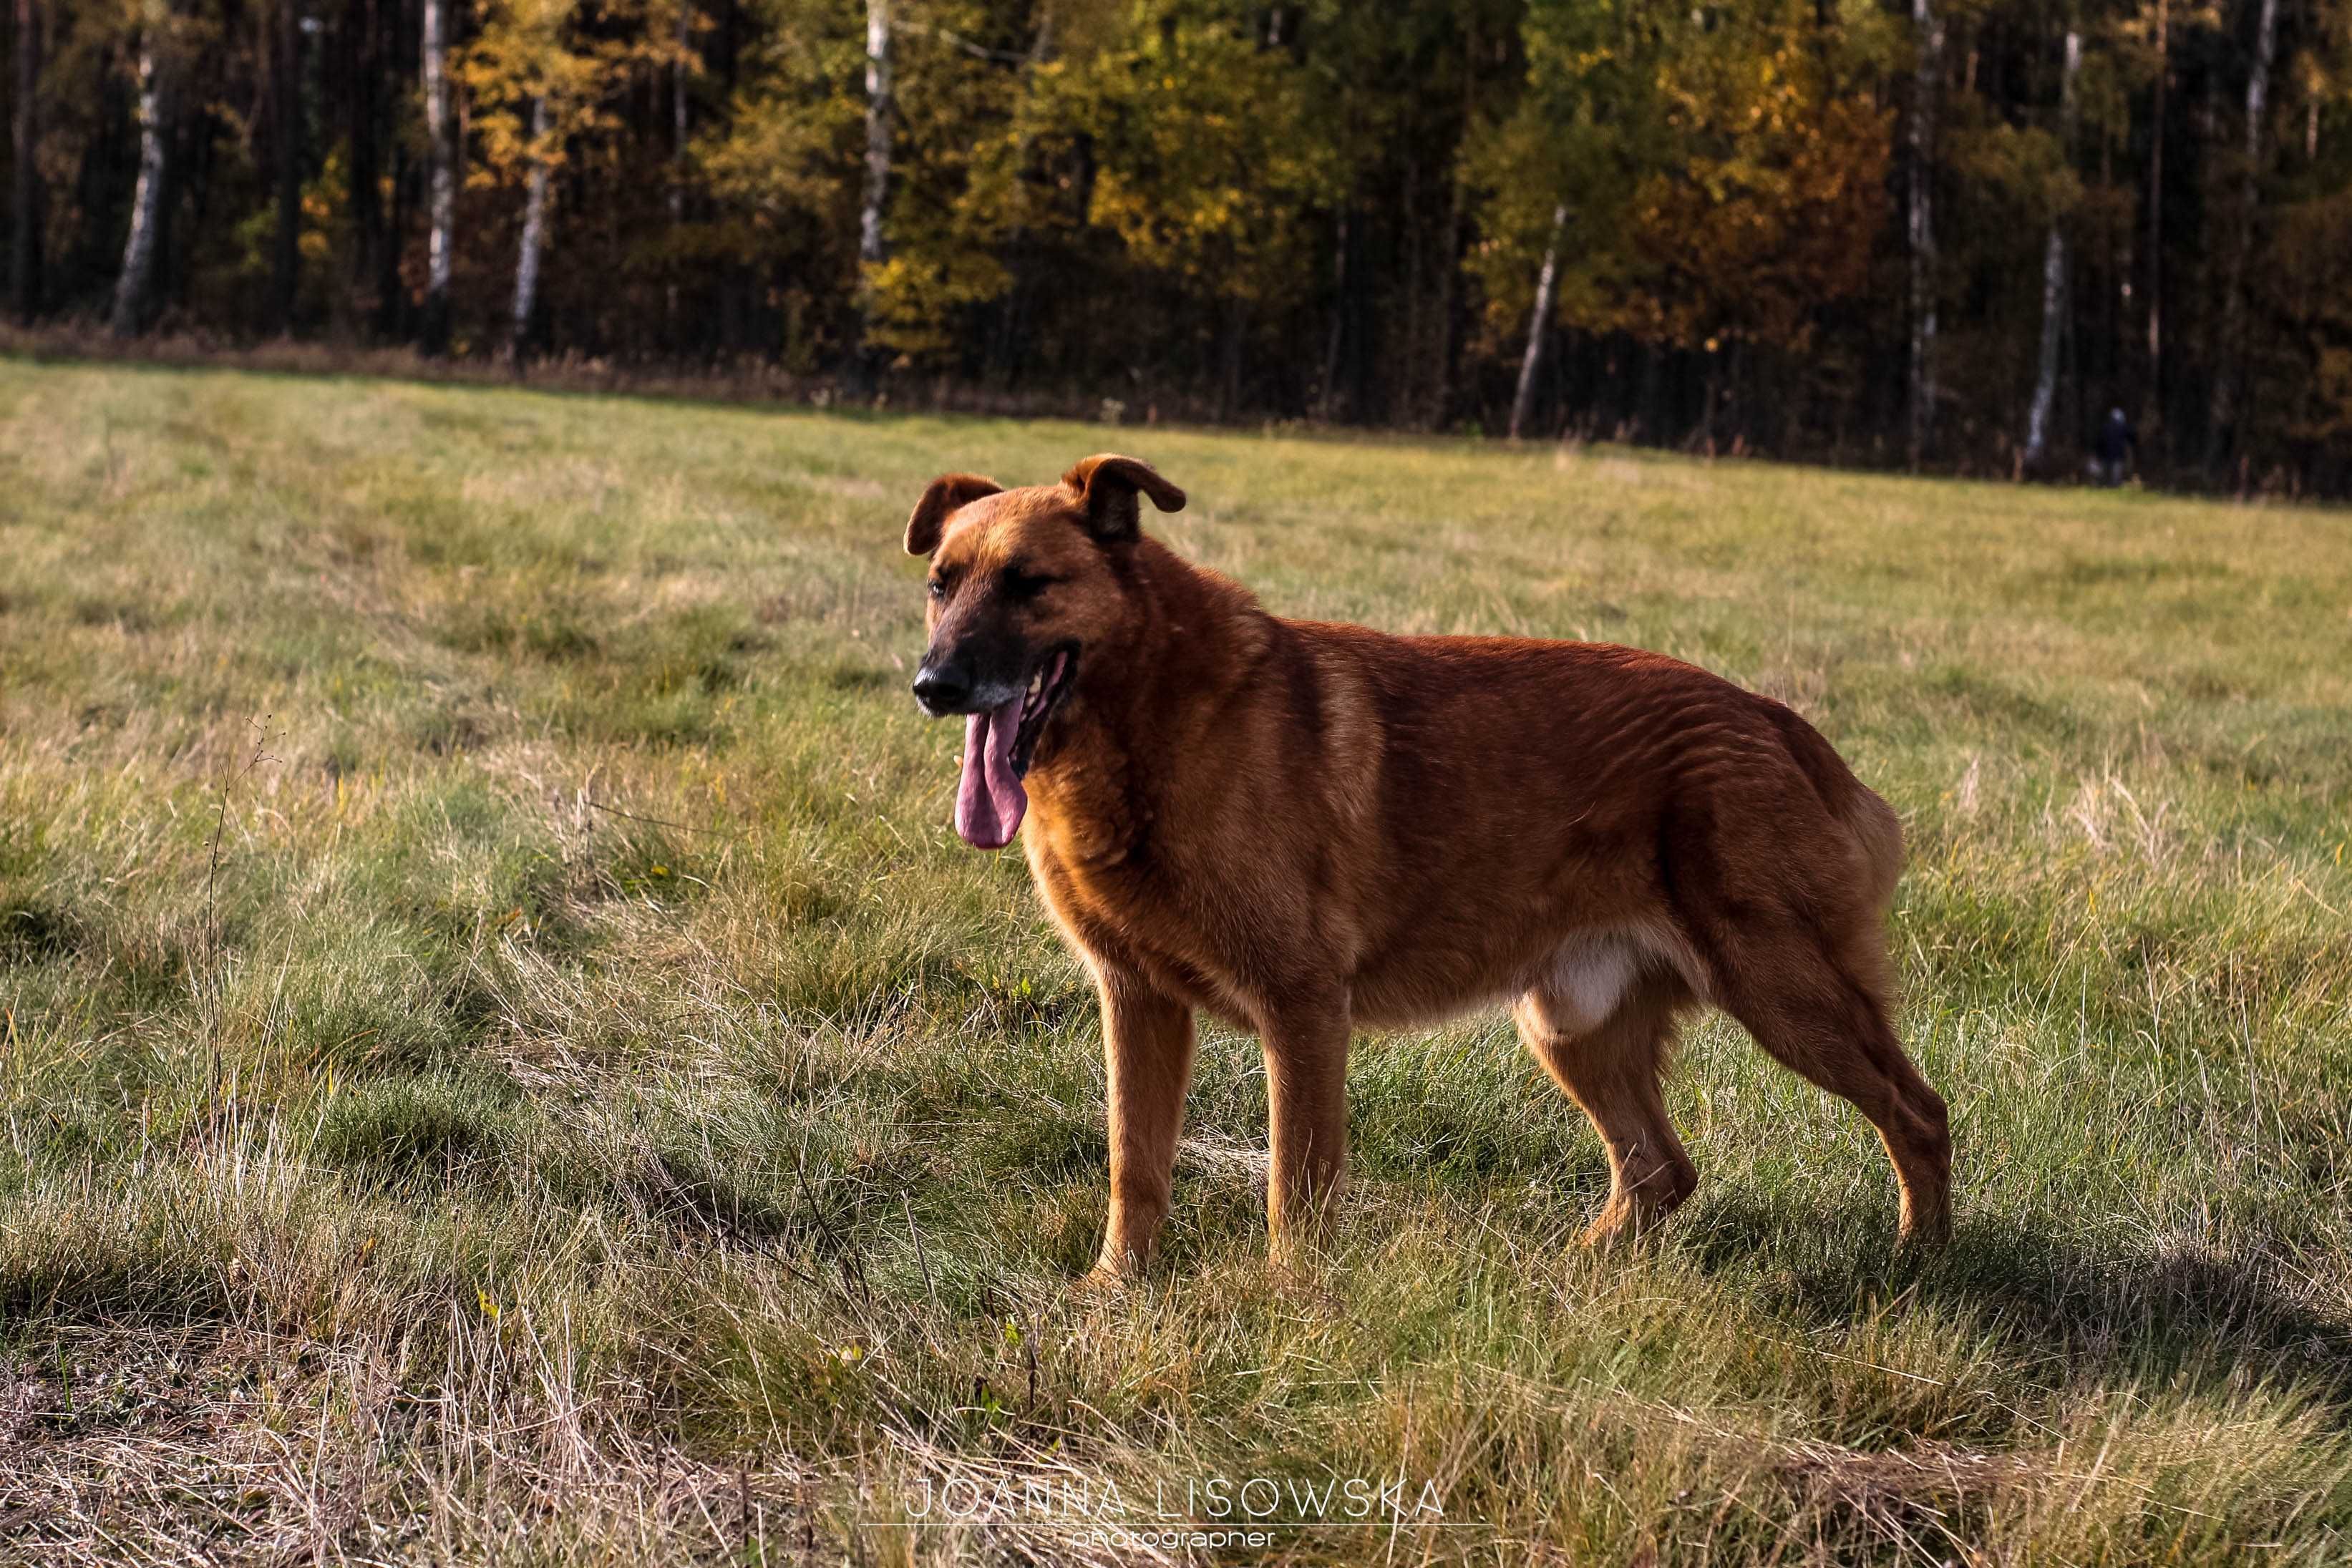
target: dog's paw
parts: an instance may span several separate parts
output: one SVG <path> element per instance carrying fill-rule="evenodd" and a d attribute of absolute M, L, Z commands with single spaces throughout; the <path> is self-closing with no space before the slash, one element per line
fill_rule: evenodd
<path fill-rule="evenodd" d="M 1082 1300 L 1110 1300 L 1126 1294 L 1136 1283 L 1137 1274 L 1131 1270 L 1123 1270 L 1108 1260 L 1100 1261 L 1073 1283 L 1070 1293 Z"/>

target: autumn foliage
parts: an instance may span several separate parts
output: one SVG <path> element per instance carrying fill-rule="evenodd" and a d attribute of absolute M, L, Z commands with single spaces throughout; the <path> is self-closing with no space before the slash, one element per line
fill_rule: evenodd
<path fill-rule="evenodd" d="M 8 287 L 19 321 L 375 346 L 735 373 L 746 365 L 898 402 L 955 397 L 1121 418 L 1272 419 L 1499 433 L 1516 402 L 1529 435 L 1577 434 L 1861 463 L 1898 463 L 1918 403 L 1927 466 L 2020 474 L 2029 402 L 2050 416 L 2043 476 L 2073 476 L 2107 409 L 2127 412 L 2144 477 L 2230 488 L 2339 492 L 2352 480 L 2352 9 L 2341 0 L 1410 0 L 1254 5 L 1200 0 L 11 0 Z M 1916 287 L 1906 202 L 1933 198 L 1932 256 Z M 445 223 L 432 192 L 443 152 L 457 170 Z"/>

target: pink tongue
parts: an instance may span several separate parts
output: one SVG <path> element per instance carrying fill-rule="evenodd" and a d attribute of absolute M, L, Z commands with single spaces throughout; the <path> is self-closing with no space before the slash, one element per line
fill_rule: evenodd
<path fill-rule="evenodd" d="M 968 843 L 985 850 L 999 850 L 1012 841 L 1025 813 L 1026 793 L 1012 765 L 1012 750 L 1018 733 L 1023 697 L 1018 695 L 997 708 L 968 716 L 966 746 L 956 805 L 956 830 Z"/>

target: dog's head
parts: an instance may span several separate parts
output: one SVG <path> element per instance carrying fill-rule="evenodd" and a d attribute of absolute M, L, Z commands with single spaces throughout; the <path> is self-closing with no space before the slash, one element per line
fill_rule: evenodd
<path fill-rule="evenodd" d="M 1012 841 L 1026 808 L 1022 781 L 1042 736 L 1073 690 L 1081 661 L 1106 653 L 1126 624 L 1126 605 L 1116 566 L 1139 538 L 1139 495 L 1165 512 L 1181 509 L 1185 496 L 1139 459 L 1101 454 L 1078 462 L 1057 485 L 1007 490 L 979 476 L 954 473 L 934 480 L 912 511 L 904 539 L 909 554 L 930 557 L 929 645 L 912 685 L 918 702 L 929 716 L 967 715 L 967 741 L 956 810 L 957 831 L 976 847 L 997 850 Z"/>

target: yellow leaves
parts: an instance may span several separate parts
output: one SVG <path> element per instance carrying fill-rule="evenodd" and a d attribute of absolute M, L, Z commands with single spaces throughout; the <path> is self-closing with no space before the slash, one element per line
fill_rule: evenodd
<path fill-rule="evenodd" d="M 902 354 L 918 355 L 941 351 L 951 345 L 950 327 L 961 307 L 1000 297 L 1011 285 L 1010 274 L 994 256 L 971 250 L 943 256 L 927 256 L 909 248 L 863 272 L 877 342 Z"/>
<path fill-rule="evenodd" d="M 1070 64 L 1053 82 L 1051 126 L 1093 125 L 1099 164 L 1086 220 L 1116 234 L 1134 261 L 1198 283 L 1226 300 L 1285 298 L 1311 281 L 1299 226 L 1286 216 L 1328 199 L 1337 189 L 1340 156 L 1329 128 L 1310 123 L 1311 82 L 1286 52 L 1265 49 L 1218 22 L 1185 19 L 1164 28 L 1139 29 L 1129 44 Z"/>
<path fill-rule="evenodd" d="M 468 171 L 469 185 L 494 185 L 510 179 L 529 164 L 561 167 L 576 141 L 618 130 L 623 122 L 609 106 L 627 85 L 670 68 L 697 69 L 697 56 L 678 50 L 673 26 L 654 25 L 664 6 L 641 4 L 596 4 L 587 0 L 488 0 L 477 36 L 451 59 L 451 78 L 469 102 L 468 125 L 480 145 L 482 161 Z M 536 138 L 530 131 L 532 107 L 542 101 L 548 111 L 548 131 Z"/>
<path fill-rule="evenodd" d="M 483 1316 L 497 1323 L 502 1316 L 502 1306 L 483 1288 L 478 1287 L 477 1294 L 478 1310 Z"/>
<path fill-rule="evenodd" d="M 782 91 L 739 101 L 724 131 L 697 142 L 693 158 L 715 195 L 769 215 L 814 211 L 832 199 L 839 146 L 854 131 L 859 115 L 855 102 L 837 95 L 811 102 Z"/>

